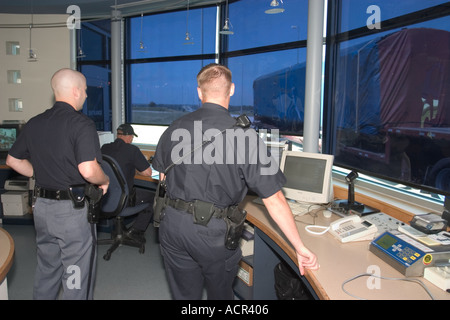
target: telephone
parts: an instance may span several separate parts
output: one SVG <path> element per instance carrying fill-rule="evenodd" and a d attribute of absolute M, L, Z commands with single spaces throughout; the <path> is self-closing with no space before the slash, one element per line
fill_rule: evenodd
<path fill-rule="evenodd" d="M 342 218 L 337 220 L 330 224 L 329 232 L 343 243 L 354 241 L 371 240 L 374 238 L 378 230 L 377 226 L 370 222 L 366 220 L 362 220 L 360 216 L 353 215 L 351 216 Z"/>

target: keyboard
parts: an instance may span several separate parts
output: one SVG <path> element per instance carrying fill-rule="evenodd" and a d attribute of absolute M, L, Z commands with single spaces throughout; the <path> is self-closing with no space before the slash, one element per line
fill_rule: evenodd
<path fill-rule="evenodd" d="M 293 215 L 303 215 L 308 213 L 313 210 L 322 207 L 319 205 L 303 202 L 299 202 L 292 200 L 287 199 L 287 202 L 292 211 Z M 257 197 L 252 201 L 257 204 L 264 205 L 264 204 L 261 198 Z"/>

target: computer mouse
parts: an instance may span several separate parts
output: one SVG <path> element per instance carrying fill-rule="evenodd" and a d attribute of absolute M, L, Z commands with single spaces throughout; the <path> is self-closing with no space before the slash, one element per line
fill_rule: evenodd
<path fill-rule="evenodd" d="M 332 212 L 328 210 L 323 210 L 323 214 L 325 218 L 330 218 L 332 216 Z"/>

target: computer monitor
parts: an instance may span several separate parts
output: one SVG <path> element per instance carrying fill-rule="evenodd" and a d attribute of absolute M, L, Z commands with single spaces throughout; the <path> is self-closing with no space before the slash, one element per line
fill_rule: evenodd
<path fill-rule="evenodd" d="M 22 123 L 11 123 L 7 124 L 3 123 L 4 124 L 0 124 L 0 162 L 4 162 L 5 161 L 9 151 L 19 135 L 23 125 Z"/>
<path fill-rule="evenodd" d="M 325 204 L 333 201 L 332 171 L 334 156 L 326 154 L 304 152 L 298 151 L 284 151 L 281 158 L 280 168 L 286 177 L 287 181 L 282 190 L 287 199 L 314 204 Z"/>

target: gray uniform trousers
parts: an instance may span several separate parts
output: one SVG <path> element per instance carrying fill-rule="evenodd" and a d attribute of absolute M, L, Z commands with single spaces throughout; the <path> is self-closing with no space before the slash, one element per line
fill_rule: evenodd
<path fill-rule="evenodd" d="M 235 250 L 230 250 L 225 247 L 226 222 L 222 219 L 212 218 L 206 227 L 194 223 L 192 214 L 167 207 L 161 222 L 159 231 L 161 251 L 163 256 L 166 273 L 173 298 L 179 300 L 202 300 L 203 289 L 206 289 L 208 300 L 232 300 L 234 296 L 232 286 L 238 270 L 238 263 L 241 259 L 242 253 L 239 247 Z"/>
<path fill-rule="evenodd" d="M 33 213 L 36 232 L 37 254 L 37 264 L 33 295 L 34 299 L 57 299 L 62 285 L 61 299 L 74 300 L 81 300 L 92 299 L 96 267 L 96 232 L 95 225 L 89 223 L 87 219 L 87 204 L 81 209 L 74 209 L 71 200 L 52 200 L 41 198 L 37 198 Z"/>

